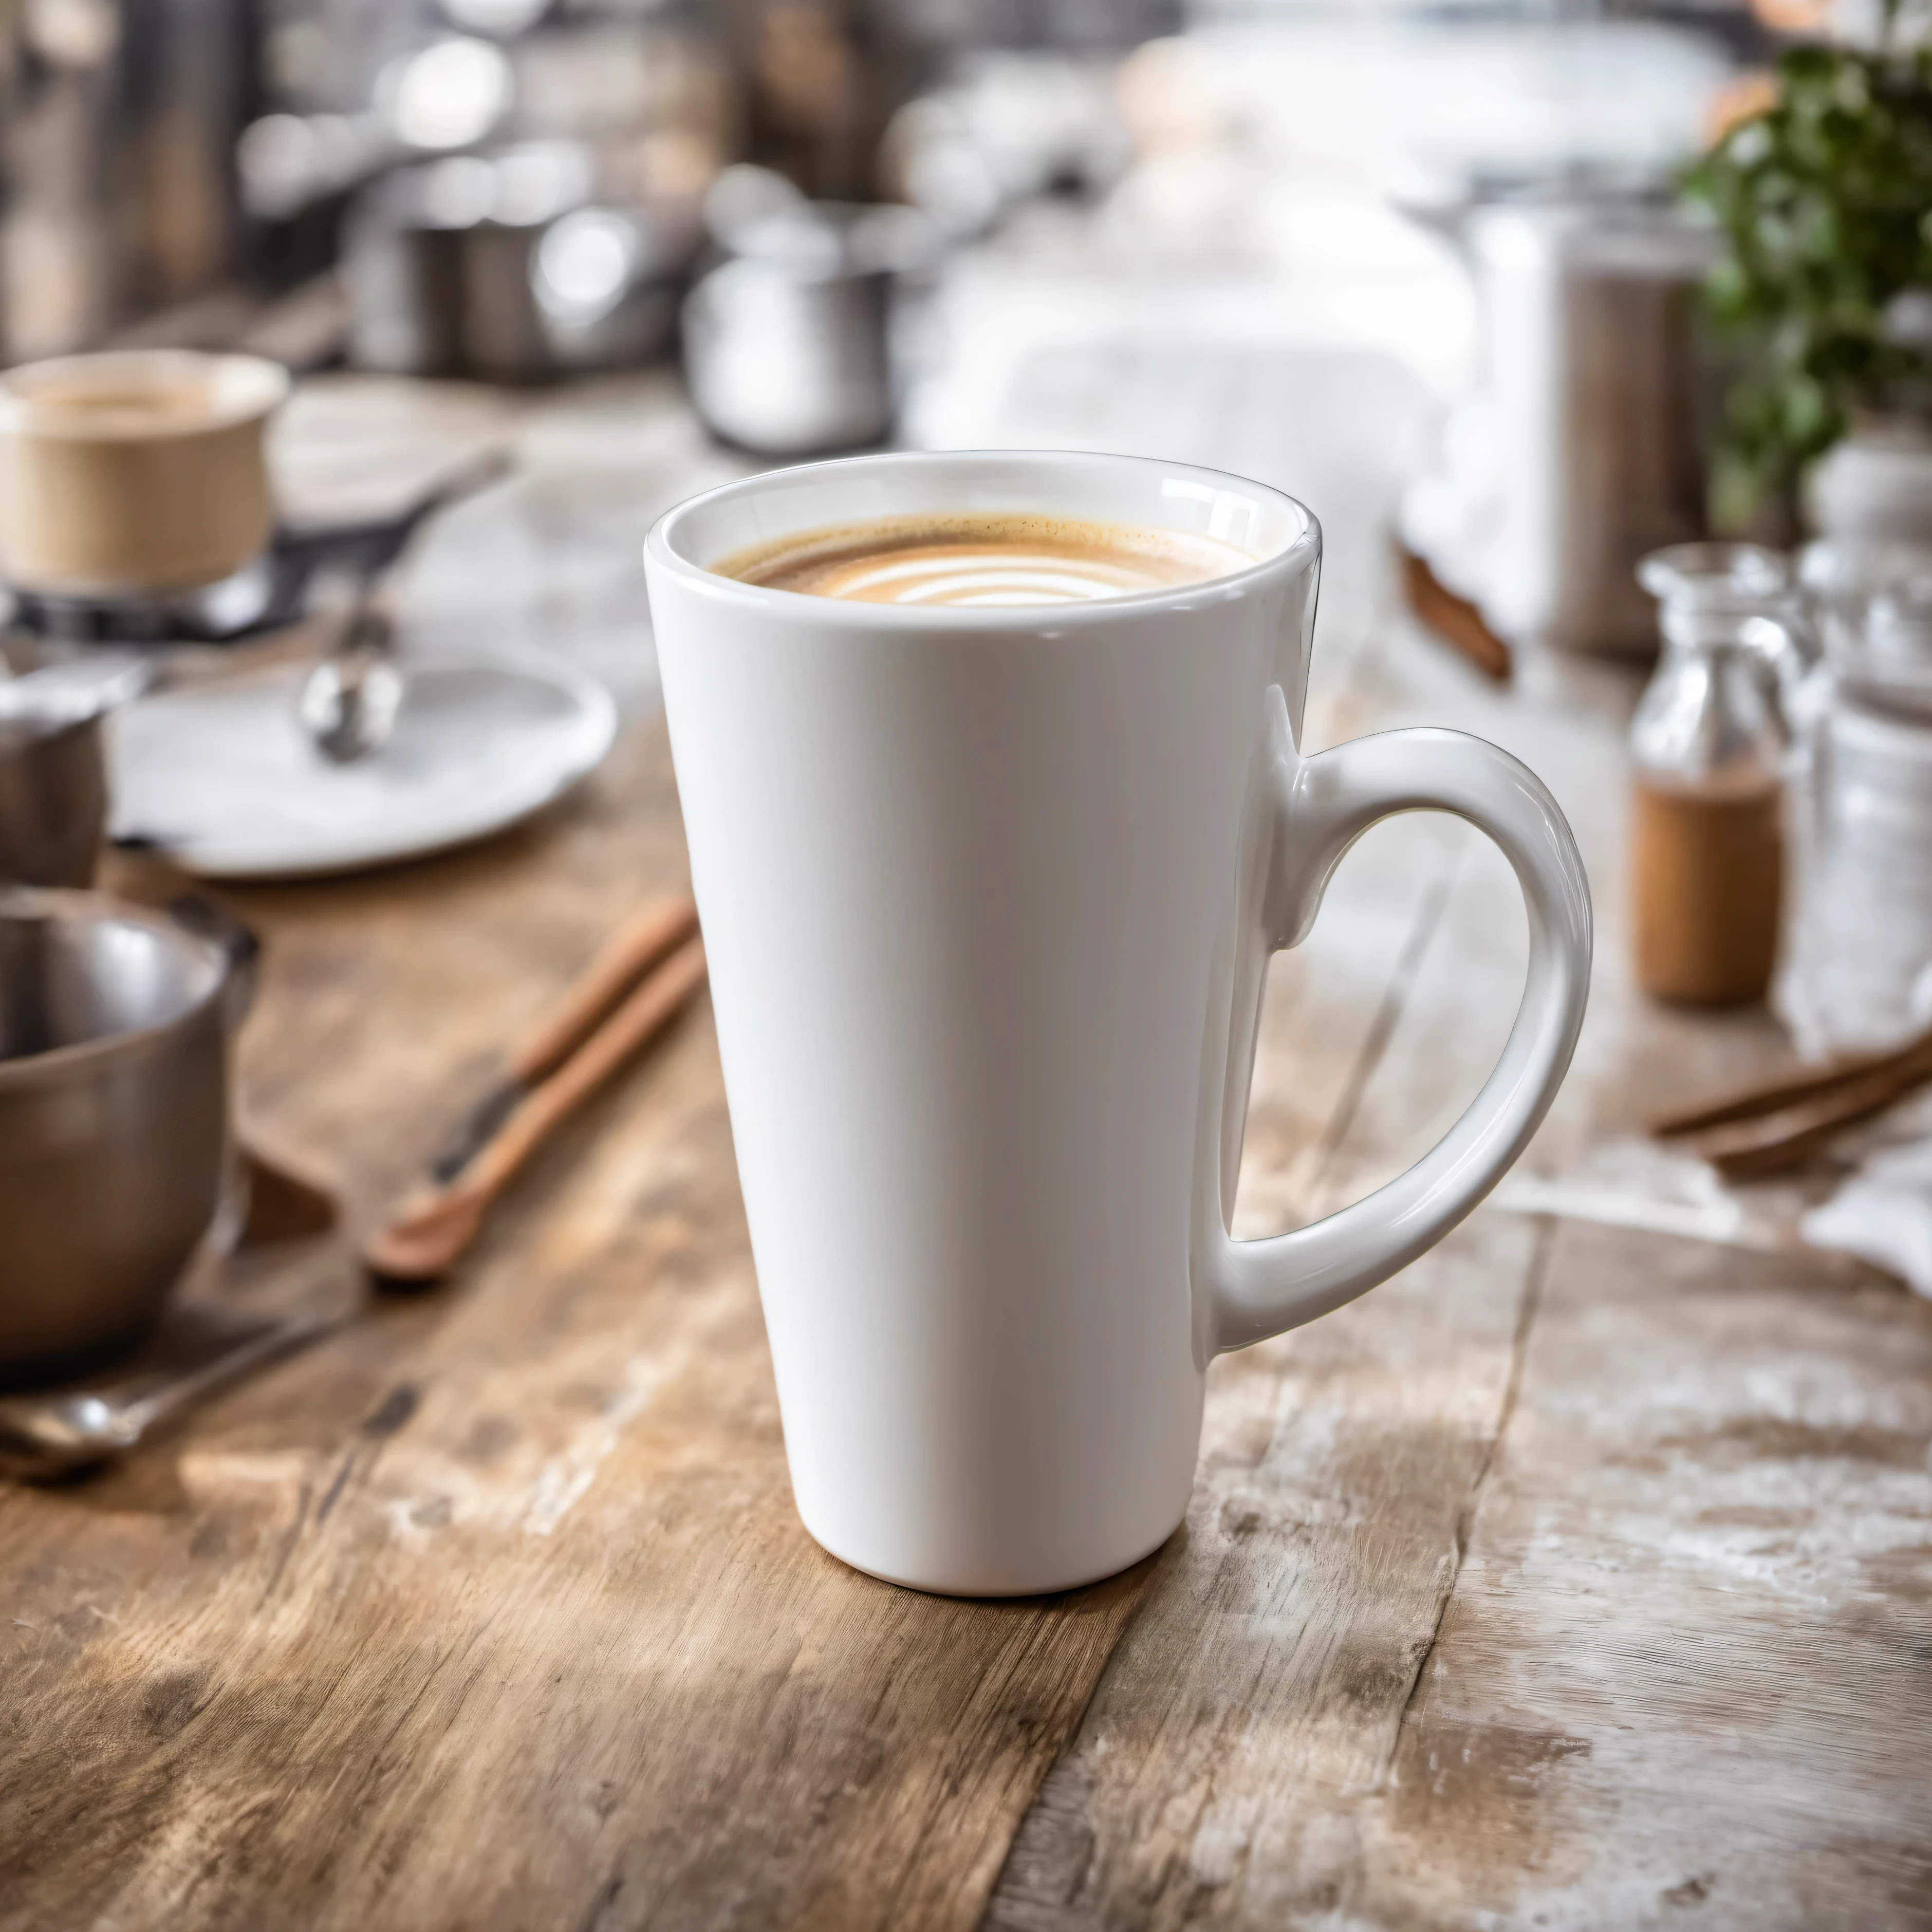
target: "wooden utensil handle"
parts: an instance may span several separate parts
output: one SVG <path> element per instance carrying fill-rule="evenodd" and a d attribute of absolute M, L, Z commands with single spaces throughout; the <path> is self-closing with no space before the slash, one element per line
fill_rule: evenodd
<path fill-rule="evenodd" d="M 1876 1074 L 1895 1070 L 1922 1078 L 1932 1076 L 1932 1036 L 1927 1036 L 1891 1052 L 1837 1062 L 1829 1066 L 1744 1088 L 1711 1100 L 1659 1110 L 1647 1120 L 1647 1131 L 1654 1138 L 1664 1138 L 1695 1133 L 1727 1124 L 1780 1113 L 1798 1103 L 1829 1096 Z"/>
<path fill-rule="evenodd" d="M 702 940 L 693 938 L 652 970 L 560 1068 L 532 1092 L 476 1156 L 449 1193 L 488 1199 L 499 1192 L 551 1132 L 652 1037 L 701 985 L 706 978 L 706 965 Z"/>
<path fill-rule="evenodd" d="M 1698 1150 L 1726 1180 L 1748 1181 L 1790 1172 L 1821 1152 L 1848 1121 L 1835 1119 L 1814 1124 L 1772 1142 L 1754 1142 L 1740 1146 Z"/>
<path fill-rule="evenodd" d="M 521 1084 L 534 1085 L 557 1069 L 589 1035 L 627 988 L 674 947 L 688 939 L 698 928 L 695 902 L 686 893 L 650 901 L 615 932 L 512 1056 L 508 1071 Z"/>
<path fill-rule="evenodd" d="M 1478 605 L 1451 591 L 1441 582 L 1426 560 L 1399 542 L 1396 546 L 1405 594 L 1412 611 L 1423 625 L 1498 682 L 1508 681 L 1512 670 L 1510 646 L 1490 628 Z"/>
<path fill-rule="evenodd" d="M 1705 1130 L 1692 1138 L 1692 1148 L 1730 1178 L 1748 1178 L 1788 1169 L 1815 1154 L 1840 1129 L 1876 1113 L 1932 1078 L 1932 1066 L 1900 1058 L 1769 1114 L 1725 1122 Z"/>

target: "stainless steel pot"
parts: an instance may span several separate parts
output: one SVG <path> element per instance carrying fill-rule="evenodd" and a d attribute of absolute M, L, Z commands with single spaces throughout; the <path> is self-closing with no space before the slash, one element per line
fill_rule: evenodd
<path fill-rule="evenodd" d="M 153 1322 L 214 1224 L 222 1198 L 226 1144 L 226 1001 L 230 964 L 221 945 L 163 916 L 91 893 L 0 890 L 0 1378 L 16 1382 L 57 1377 L 133 1344 Z"/>
<path fill-rule="evenodd" d="M 778 260 L 745 258 L 724 263 L 698 284 L 685 305 L 684 335 L 686 370 L 692 400 L 709 428 L 728 440 L 760 454 L 795 456 L 855 447 L 881 440 L 890 430 L 892 412 L 886 353 L 887 278 L 883 274 L 800 266 Z"/>
<path fill-rule="evenodd" d="M 1484 613 L 1507 634 L 1539 637 L 1562 647 L 1648 656 L 1655 649 L 1654 614 L 1634 575 L 1637 560 L 1654 549 L 1696 538 L 1703 532 L 1705 480 L 1692 322 L 1696 287 L 1713 255 L 1713 238 L 1664 211 L 1637 207 L 1527 204 L 1484 209 L 1469 225 L 1484 314 L 1488 378 L 1504 484 Z"/>
<path fill-rule="evenodd" d="M 1490 628 L 1512 640 L 1646 658 L 1656 650 L 1654 614 L 1634 575 L 1640 557 L 1703 533 L 1709 376 L 1696 327 L 1696 286 L 1712 260 L 1715 240 L 1664 206 L 1607 192 L 1430 208 L 1424 218 L 1460 242 L 1467 260 L 1482 314 L 1483 368 L 1476 386 L 1451 411 L 1436 472 L 1419 478 L 1403 500 L 1402 538 L 1450 589 L 1477 602 Z"/>
<path fill-rule="evenodd" d="M 350 352 L 360 368 L 427 376 L 463 374 L 501 382 L 538 382 L 577 370 L 640 366 L 669 347 L 699 231 L 687 212 L 598 200 L 592 154 L 565 143 L 545 143 L 398 172 L 362 196 L 348 226 L 344 271 L 351 305 Z"/>
<path fill-rule="evenodd" d="M 683 347 L 692 400 L 709 427 L 724 439 L 762 455 L 796 457 L 878 443 L 891 434 L 896 404 L 892 350 L 895 307 L 905 285 L 928 266 L 935 243 L 927 224 L 910 208 L 802 203 L 742 224 L 712 222 L 715 239 L 732 254 L 694 286 L 683 308 Z"/>

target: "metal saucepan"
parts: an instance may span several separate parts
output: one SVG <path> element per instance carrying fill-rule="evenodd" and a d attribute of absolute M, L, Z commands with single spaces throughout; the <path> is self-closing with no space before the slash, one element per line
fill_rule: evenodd
<path fill-rule="evenodd" d="M 695 285 L 683 307 L 683 350 L 692 400 L 708 427 L 724 440 L 760 454 L 796 457 L 876 443 L 891 434 L 896 400 L 893 346 L 904 286 L 928 266 L 934 242 L 921 218 L 910 208 L 799 202 L 753 219 L 712 223 L 715 239 L 729 255 Z"/>
<path fill-rule="evenodd" d="M 176 920 L 91 893 L 0 890 L 0 1378 L 18 1382 L 69 1374 L 134 1344 L 152 1324 L 218 1218 L 227 1164 L 226 1045 L 232 961 L 220 939 L 190 931 Z"/>
<path fill-rule="evenodd" d="M 538 382 L 576 371 L 639 366 L 668 350 L 676 328 L 676 308 L 701 236 L 689 211 L 604 193 L 596 150 L 576 142 L 539 142 L 393 172 L 358 196 L 346 226 L 343 274 L 350 304 L 350 354 L 358 367 L 398 374 L 471 376 L 495 382 Z"/>

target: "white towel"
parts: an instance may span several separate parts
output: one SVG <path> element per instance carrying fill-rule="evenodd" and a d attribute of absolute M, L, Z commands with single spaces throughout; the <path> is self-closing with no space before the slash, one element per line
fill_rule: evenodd
<path fill-rule="evenodd" d="M 1901 1279 L 1917 1293 L 1932 1298 L 1932 1089 L 1922 1089 L 1869 1123 L 1851 1129 L 1839 1137 L 1832 1151 L 1855 1166 L 1829 1199 L 1804 1214 L 1798 1224 L 1801 1238 L 1810 1246 L 1853 1255 Z"/>
<path fill-rule="evenodd" d="M 1805 1214 L 1799 1222 L 1802 1237 L 1811 1246 L 1852 1254 L 1904 1280 L 1917 1294 L 1932 1298 L 1932 1139 L 1882 1148 L 1870 1154 L 1828 1202 Z"/>

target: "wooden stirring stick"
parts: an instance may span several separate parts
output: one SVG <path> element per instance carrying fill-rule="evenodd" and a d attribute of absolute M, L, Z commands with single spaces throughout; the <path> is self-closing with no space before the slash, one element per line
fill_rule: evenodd
<path fill-rule="evenodd" d="M 1655 1138 L 1680 1138 L 1730 1179 L 1753 1178 L 1788 1170 L 1818 1153 L 1840 1129 L 1876 1113 L 1932 1079 L 1932 1033 L 1891 1053 L 1846 1061 L 1809 1075 L 1790 1077 L 1702 1103 L 1668 1109 L 1652 1117 L 1648 1128 Z"/>
<path fill-rule="evenodd" d="M 452 1182 L 539 1082 L 557 1069 L 644 973 L 698 931 L 697 908 L 688 892 L 654 898 L 645 904 L 608 938 L 591 962 L 510 1058 L 503 1078 L 470 1111 L 450 1140 L 431 1161 L 429 1172 L 437 1182 Z"/>
<path fill-rule="evenodd" d="M 511 1076 L 532 1086 L 555 1071 L 642 973 L 698 932 L 697 908 L 689 893 L 681 893 L 650 901 L 612 934 L 555 1008 L 523 1042 L 509 1065 Z"/>
<path fill-rule="evenodd" d="M 490 1207 L 549 1134 L 662 1028 L 704 982 L 707 968 L 700 938 L 686 942 L 652 970 L 562 1064 L 523 1099 L 495 1134 L 453 1180 L 412 1193 L 364 1246 L 363 1259 L 372 1273 L 386 1280 L 404 1282 L 430 1281 L 448 1271 L 474 1239 Z"/>
<path fill-rule="evenodd" d="M 1412 613 L 1425 628 L 1462 654 L 1491 678 L 1506 682 L 1511 675 L 1512 656 L 1509 646 L 1492 631 L 1478 605 L 1448 589 L 1437 578 L 1426 561 L 1398 542 L 1396 548 L 1404 594 Z"/>
<path fill-rule="evenodd" d="M 1870 1076 L 1895 1070 L 1901 1075 L 1932 1078 L 1932 1033 L 1888 1052 L 1849 1059 L 1736 1090 L 1712 1100 L 1663 1108 L 1652 1114 L 1646 1123 L 1648 1132 L 1656 1138 L 1672 1138 L 1725 1124 L 1778 1112 L 1794 1104 L 1822 1097 Z"/>

